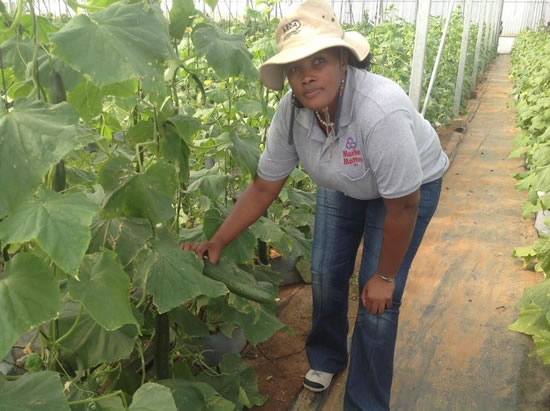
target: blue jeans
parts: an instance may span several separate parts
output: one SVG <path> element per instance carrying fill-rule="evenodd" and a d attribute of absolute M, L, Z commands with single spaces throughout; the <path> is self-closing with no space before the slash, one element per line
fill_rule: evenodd
<path fill-rule="evenodd" d="M 348 302 L 349 280 L 353 270 L 358 247 L 363 236 L 363 251 L 359 276 L 359 292 L 376 271 L 381 247 L 385 208 L 383 199 L 359 200 L 348 197 L 337 191 L 318 188 L 312 261 L 313 316 L 311 331 L 305 344 L 311 369 L 333 373 L 344 371 L 348 361 L 347 339 L 348 329 Z M 418 216 L 410 245 L 396 278 L 392 307 L 380 315 L 372 315 L 362 305 L 359 297 L 359 308 L 352 340 L 351 355 L 344 404 L 344 410 L 388 410 L 393 372 L 393 363 L 400 305 L 409 269 L 431 218 L 436 210 L 440 195 L 442 179 L 421 186 Z"/>

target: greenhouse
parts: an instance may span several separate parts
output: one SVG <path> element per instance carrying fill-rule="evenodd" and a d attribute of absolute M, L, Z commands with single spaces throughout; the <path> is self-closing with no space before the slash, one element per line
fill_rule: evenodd
<path fill-rule="evenodd" d="M 550 410 L 550 1 L 533 0 L 1 0 L 0 45 L 0 411 L 188 410 Z"/>

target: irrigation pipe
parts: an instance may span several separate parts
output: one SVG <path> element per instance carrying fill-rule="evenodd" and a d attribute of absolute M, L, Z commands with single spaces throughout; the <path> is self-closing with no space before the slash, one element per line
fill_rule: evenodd
<path fill-rule="evenodd" d="M 454 0 L 451 0 L 446 22 L 443 32 L 433 69 L 425 99 L 421 114 L 425 116 L 430 99 L 431 92 L 433 88 L 435 81 L 439 64 L 444 46 L 449 27 L 454 6 Z"/>

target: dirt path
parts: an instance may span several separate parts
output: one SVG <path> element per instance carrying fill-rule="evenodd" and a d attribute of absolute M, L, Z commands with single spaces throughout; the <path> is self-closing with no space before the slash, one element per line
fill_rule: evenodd
<path fill-rule="evenodd" d="M 522 294 L 523 288 L 542 280 L 540 276 L 522 268 L 521 262 L 510 258 L 514 246 L 531 244 L 537 238 L 532 222 L 521 218 L 521 206 L 526 194 L 516 192 L 511 175 L 522 170 L 522 160 L 508 160 L 511 144 L 518 131 L 514 126 L 514 111 L 507 107 L 512 86 L 507 76 L 510 65 L 509 56 L 499 56 L 489 73 L 487 86 L 475 116 L 469 124 L 452 164 L 445 177 L 440 205 L 411 270 L 401 313 L 392 397 L 392 410 L 527 410 L 550 409 L 550 371 L 542 367 L 537 357 L 527 357 L 533 346 L 528 337 L 506 330 L 518 315 L 514 307 Z M 282 290 L 280 319 L 296 329 L 295 338 L 281 332 L 247 355 L 258 372 L 260 389 L 269 398 L 261 410 L 286 410 L 291 403 L 291 410 L 320 409 L 334 411 L 341 410 L 345 375 L 338 377 L 329 393 L 314 395 L 300 389 L 302 378 L 309 368 L 303 347 L 311 316 L 311 292 L 309 286 L 295 286 Z M 356 301 L 350 301 L 352 314 L 356 309 Z"/>
<path fill-rule="evenodd" d="M 411 271 L 400 322 L 393 394 L 393 409 L 412 410 L 454 409 L 459 410 L 485 410 L 550 409 L 549 391 L 543 387 L 550 381 L 550 374 L 539 365 L 537 359 L 526 356 L 533 349 L 528 337 L 506 330 L 516 318 L 517 312 L 514 308 L 525 287 L 540 281 L 541 277 L 523 269 L 521 262 L 510 257 L 513 246 L 531 244 L 537 237 L 531 220 L 522 220 L 521 205 L 527 195 L 515 192 L 512 174 L 522 171 L 522 159 L 512 160 L 507 158 L 512 146 L 512 141 L 519 131 L 514 126 L 514 110 L 507 107 L 512 86 L 507 75 L 510 65 L 509 56 L 499 56 L 488 76 L 487 88 L 475 117 L 469 125 L 455 159 L 445 177 L 440 205 Z"/>

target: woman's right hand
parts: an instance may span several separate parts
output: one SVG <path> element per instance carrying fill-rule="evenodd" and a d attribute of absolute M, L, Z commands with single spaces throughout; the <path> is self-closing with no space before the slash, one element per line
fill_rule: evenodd
<path fill-rule="evenodd" d="M 195 243 L 182 243 L 180 246 L 181 249 L 194 252 L 201 261 L 207 255 L 209 262 L 216 264 L 220 260 L 221 252 L 223 247 L 220 243 L 216 241 L 211 240 L 207 241 Z"/>

